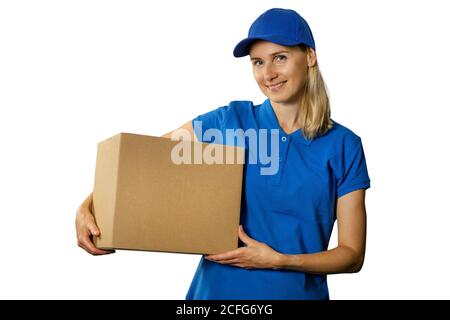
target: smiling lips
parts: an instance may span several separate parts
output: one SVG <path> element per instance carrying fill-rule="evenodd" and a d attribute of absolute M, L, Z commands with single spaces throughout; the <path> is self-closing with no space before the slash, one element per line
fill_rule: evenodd
<path fill-rule="evenodd" d="M 287 81 L 283 81 L 273 85 L 271 85 L 265 86 L 271 91 L 275 91 L 280 89 Z"/>

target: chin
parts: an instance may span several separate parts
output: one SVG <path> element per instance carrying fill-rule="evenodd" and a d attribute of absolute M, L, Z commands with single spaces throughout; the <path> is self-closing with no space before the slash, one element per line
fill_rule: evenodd
<path fill-rule="evenodd" d="M 290 100 L 286 97 L 284 97 L 280 95 L 267 95 L 267 96 L 270 100 L 272 102 L 278 103 L 280 104 L 288 102 Z"/>
<path fill-rule="evenodd" d="M 276 94 L 268 93 L 270 94 L 265 94 L 271 102 L 277 103 L 280 104 L 295 104 L 299 103 L 300 99 L 297 95 L 291 95 L 279 93 L 280 94 Z"/>

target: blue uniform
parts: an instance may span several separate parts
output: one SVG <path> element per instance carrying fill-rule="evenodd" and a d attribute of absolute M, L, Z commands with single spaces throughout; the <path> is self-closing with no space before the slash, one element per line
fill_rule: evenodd
<path fill-rule="evenodd" d="M 279 170 L 273 175 L 262 175 L 260 168 L 263 164 L 245 164 L 244 169 L 244 179 L 241 215 L 241 223 L 248 235 L 256 240 L 267 244 L 278 252 L 288 254 L 300 254 L 320 252 L 327 249 L 333 226 L 336 219 L 336 199 L 356 189 L 368 189 L 370 185 L 361 139 L 347 128 L 335 122 L 331 130 L 313 140 L 305 140 L 300 129 L 288 135 L 280 127 L 270 101 L 266 100 L 263 104 L 254 106 L 250 101 L 235 101 L 226 106 L 199 116 L 192 121 L 201 121 L 203 131 L 213 128 L 225 133 L 226 129 L 274 129 L 279 129 Z M 216 263 L 202 258 L 200 262 L 186 297 L 188 299 L 329 299 L 326 276 L 286 270 L 246 269 Z M 201 133 L 196 131 L 198 141 L 211 142 L 202 139 Z"/>

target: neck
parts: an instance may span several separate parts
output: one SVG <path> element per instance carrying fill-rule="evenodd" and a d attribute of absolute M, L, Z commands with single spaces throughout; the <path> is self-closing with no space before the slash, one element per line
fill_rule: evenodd
<path fill-rule="evenodd" d="M 300 102 L 292 103 L 280 103 L 271 101 L 271 105 L 272 105 L 279 124 L 285 133 L 289 134 L 297 130 L 302 128 L 301 117 L 300 118 L 301 112 L 301 106 Z"/>

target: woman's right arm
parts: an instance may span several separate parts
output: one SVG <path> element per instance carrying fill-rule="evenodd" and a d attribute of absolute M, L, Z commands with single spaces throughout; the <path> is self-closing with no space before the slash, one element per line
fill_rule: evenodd
<path fill-rule="evenodd" d="M 112 250 L 103 250 L 96 248 L 92 241 L 94 236 L 99 236 L 101 232 L 96 224 L 94 216 L 92 212 L 92 208 L 93 194 L 91 193 L 83 202 L 77 210 L 76 219 L 76 227 L 78 246 L 85 250 L 92 255 L 102 255 L 115 252 Z M 173 133 L 176 136 L 180 136 L 189 137 L 191 141 L 195 140 L 194 132 L 191 121 L 189 121 L 179 128 L 172 131 L 162 136 L 165 138 L 171 138 Z M 178 131 L 185 130 L 183 135 Z"/>
<path fill-rule="evenodd" d="M 83 202 L 80 206 L 77 211 L 76 218 L 76 230 L 77 234 L 78 246 L 82 248 L 92 255 L 102 255 L 114 252 L 113 250 L 103 250 L 96 248 L 92 241 L 93 236 L 100 236 L 100 231 L 98 227 L 95 222 L 95 219 L 92 213 L 92 205 L 93 193 L 91 193 Z"/>
<path fill-rule="evenodd" d="M 172 138 L 172 135 L 174 138 L 178 137 L 183 136 L 187 138 L 191 141 L 195 141 L 196 140 L 193 127 L 192 125 L 192 121 L 188 121 L 188 122 L 178 128 L 163 135 L 162 137 L 167 138 Z M 183 131 L 182 133 L 179 131 Z"/>

